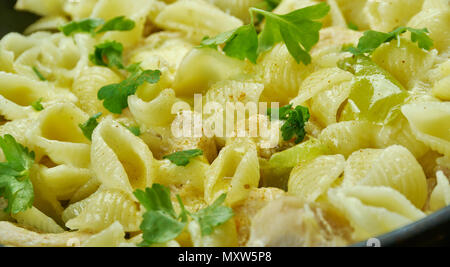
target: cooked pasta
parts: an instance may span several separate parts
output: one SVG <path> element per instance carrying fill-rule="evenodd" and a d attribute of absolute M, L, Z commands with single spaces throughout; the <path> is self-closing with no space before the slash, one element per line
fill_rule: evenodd
<path fill-rule="evenodd" d="M 398 229 L 450 205 L 450 5 L 448 0 L 160 0 L 44 0 L 18 0 L 15 8 L 42 16 L 22 33 L 11 32 L 0 39 L 0 245 L 13 246 L 154 247 L 317 246 L 346 246 Z"/>

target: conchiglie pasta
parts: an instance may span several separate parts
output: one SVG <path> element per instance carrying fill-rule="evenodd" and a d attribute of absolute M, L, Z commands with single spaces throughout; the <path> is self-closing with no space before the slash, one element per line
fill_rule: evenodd
<path fill-rule="evenodd" d="M 434 150 L 448 156 L 450 155 L 450 132 L 442 129 L 450 129 L 450 102 L 428 102 L 424 103 L 419 103 L 406 105 L 402 108 L 402 112 L 409 121 L 412 131 L 416 138 L 432 148 Z"/>
<path fill-rule="evenodd" d="M 71 93 L 68 90 L 57 88 L 45 82 L 36 81 L 19 75 L 2 72 L 0 70 L 0 113 L 6 118 L 11 120 L 25 118 L 32 112 L 31 104 L 42 98 L 43 103 L 58 100 L 64 102 L 76 102 L 76 97 Z"/>
<path fill-rule="evenodd" d="M 340 153 L 347 157 L 355 151 L 360 149 L 369 148 L 374 148 L 375 144 L 373 139 L 379 131 L 379 126 L 366 121 L 346 121 L 330 125 L 320 133 L 319 139 L 323 144 L 327 146 L 332 153 Z"/>
<path fill-rule="evenodd" d="M 229 145 L 222 149 L 219 155 L 212 164 L 210 169 L 206 174 L 207 178 L 205 181 L 205 200 L 209 203 L 213 203 L 222 193 L 227 193 L 226 203 L 230 205 L 235 205 L 244 200 L 247 196 L 251 189 L 258 186 L 260 176 L 259 169 L 259 164 L 256 149 L 254 144 L 246 142 L 236 142 Z"/>
<path fill-rule="evenodd" d="M 64 229 L 57 224 L 56 222 L 34 207 L 32 208 L 14 215 L 13 214 L 13 218 L 20 224 L 26 226 L 31 227 L 36 230 L 43 233 L 63 233 Z"/>
<path fill-rule="evenodd" d="M 450 19 L 450 8 L 447 0 L 425 0 L 423 10 L 413 17 L 409 22 L 407 26 L 415 28 L 427 28 L 430 33 L 430 38 L 432 38 L 434 42 L 434 46 L 441 54 L 445 54 L 450 52 L 449 48 L 450 44 L 450 29 L 449 25 Z"/>
<path fill-rule="evenodd" d="M 89 153 L 90 149 L 89 140 L 83 134 L 78 125 L 84 123 L 88 120 L 89 116 L 72 104 L 56 104 L 42 111 L 39 116 L 38 121 L 30 132 L 31 140 L 38 148 L 37 155 L 46 155 L 54 162 L 58 164 L 66 164 L 81 168 L 87 168 L 90 163 L 90 158 Z"/>
<path fill-rule="evenodd" d="M 172 114 L 172 106 L 179 101 L 176 97 L 175 92 L 171 89 L 165 89 L 155 98 L 148 102 L 144 101 L 135 95 L 129 97 L 128 100 L 130 111 L 133 115 L 137 121 L 137 122 L 150 128 L 155 127 L 168 126 L 175 118 L 175 114 Z"/>
<path fill-rule="evenodd" d="M 63 9 L 66 13 L 70 15 L 72 19 L 77 20 L 83 19 L 84 18 L 89 17 L 98 1 L 99 0 L 85 0 L 81 1 L 64 1 Z"/>
<path fill-rule="evenodd" d="M 262 80 L 265 86 L 265 87 L 262 97 L 262 101 L 271 100 L 281 102 L 281 105 L 289 103 L 290 100 L 296 96 L 304 79 L 313 72 L 313 66 L 311 65 L 306 66 L 302 63 L 298 64 L 297 63 L 288 52 L 286 45 L 282 44 L 278 44 L 273 47 L 273 49 L 261 55 L 258 59 L 258 63 L 256 67 L 256 73 Z"/>
<path fill-rule="evenodd" d="M 438 171 L 436 175 L 437 180 L 437 184 L 435 188 L 434 188 L 430 197 L 430 208 L 432 211 L 436 211 L 449 205 L 450 205 L 450 186 L 448 178 L 446 177 L 442 171 Z"/>
<path fill-rule="evenodd" d="M 89 181 L 92 175 L 91 171 L 88 169 L 77 168 L 72 166 L 66 165 L 60 165 L 52 168 L 48 168 L 43 165 L 40 170 L 40 174 L 42 178 L 56 194 L 57 198 L 60 200 L 68 200 L 72 198 L 72 197 L 78 189 Z"/>
<path fill-rule="evenodd" d="M 414 210 L 410 202 L 395 190 L 388 188 L 380 188 L 376 189 L 369 187 L 354 187 L 353 189 L 358 189 L 369 194 L 366 199 L 360 200 L 357 196 L 348 195 L 346 190 L 338 189 L 331 189 L 328 193 L 328 199 L 335 208 L 341 211 L 350 222 L 354 230 L 353 237 L 355 240 L 359 241 L 383 234 L 413 222 L 417 217 L 412 219 L 402 214 L 397 213 L 398 208 L 403 209 L 406 204 L 407 209 L 412 210 L 419 215 L 420 210 Z M 396 209 L 390 210 L 391 207 L 377 206 L 372 206 L 370 201 L 366 205 L 363 200 L 373 199 L 377 205 L 377 201 L 386 197 L 390 198 L 381 200 L 382 202 L 387 201 L 392 201 L 388 204 Z"/>
<path fill-rule="evenodd" d="M 35 13 L 43 16 L 63 14 L 62 6 L 64 1 L 58 0 L 20 0 L 16 2 L 15 8 L 19 10 L 23 10 Z"/>
<path fill-rule="evenodd" d="M 409 20 L 416 14 L 420 11 L 422 6 L 423 0 L 368 0 L 363 10 L 364 14 L 368 19 L 368 23 L 372 29 L 377 31 L 388 32 L 392 31 L 395 27 L 406 25 Z"/>
<path fill-rule="evenodd" d="M 236 247 L 238 243 L 237 238 L 236 228 L 234 220 L 229 220 L 224 224 L 216 227 L 211 235 L 202 236 L 200 226 L 197 221 L 192 221 L 188 224 L 187 228 L 191 238 L 192 242 L 195 247 Z"/>
<path fill-rule="evenodd" d="M 104 86 L 114 83 L 118 83 L 121 81 L 121 77 L 111 70 L 107 68 L 94 66 L 96 67 L 89 67 L 82 70 L 78 76 L 74 80 L 72 88 L 72 92 L 78 97 L 79 103 L 80 108 L 88 114 L 93 115 L 102 112 L 102 114 L 108 114 L 109 112 L 104 107 L 102 103 L 97 97 L 98 91 Z"/>
<path fill-rule="evenodd" d="M 66 224 L 67 227 L 73 230 L 77 229 L 79 230 L 93 232 L 98 232 L 105 229 L 115 222 L 119 222 L 123 227 L 124 231 L 129 232 L 138 231 L 142 216 L 139 205 L 128 194 L 118 190 L 102 190 L 81 202 L 85 202 L 82 208 L 78 210 L 75 217 L 68 220 Z M 73 205 L 80 205 L 76 203 L 66 209 L 71 210 Z"/>
<path fill-rule="evenodd" d="M 348 163 L 350 168 L 358 168 L 350 172 L 351 174 L 345 174 L 343 184 L 345 186 L 352 184 L 356 184 L 374 186 L 384 186 L 391 187 L 403 194 L 418 208 L 423 208 L 427 197 L 427 191 L 426 178 L 423 169 L 412 154 L 405 148 L 401 146 L 395 145 L 382 150 L 376 150 L 368 154 L 363 152 L 355 155 L 351 162 L 359 162 L 364 165 L 359 165 Z M 369 158 L 360 158 L 366 155 L 369 155 Z M 356 176 L 349 176 L 352 174 Z M 350 179 L 349 182 L 345 180 Z"/>
<path fill-rule="evenodd" d="M 120 189 L 131 194 L 136 189 L 144 189 L 152 184 L 154 176 L 154 160 L 151 152 L 142 140 L 134 135 L 127 129 L 115 121 L 109 118 L 102 121 L 95 130 L 92 136 L 91 163 L 94 175 L 106 188 L 113 189 Z"/>
<path fill-rule="evenodd" d="M 105 20 L 109 20 L 119 16 L 125 16 L 135 21 L 135 28 L 129 31 L 113 31 L 105 33 L 101 38 L 102 41 L 113 40 L 120 42 L 127 48 L 131 47 L 139 43 L 142 39 L 147 16 L 150 11 L 154 1 L 140 0 L 127 1 L 117 0 L 99 0 L 93 9 L 90 17 L 101 18 Z"/>
<path fill-rule="evenodd" d="M 181 0 L 169 5 L 159 13 L 154 22 L 161 28 L 180 31 L 186 33 L 192 40 L 201 41 L 204 36 L 209 36 L 211 37 L 223 32 L 231 30 L 243 25 L 242 21 L 232 16 L 227 14 L 218 8 L 202 0 Z"/>
<path fill-rule="evenodd" d="M 208 89 L 213 84 L 222 80 L 232 79 L 243 74 L 246 64 L 239 60 L 231 58 L 215 50 L 207 48 L 197 49 L 193 48 L 184 58 L 181 63 L 177 72 L 173 88 L 178 96 L 191 96 L 196 93 L 201 93 Z"/>
<path fill-rule="evenodd" d="M 345 164 L 345 158 L 341 155 L 336 155 L 332 156 L 321 156 L 309 162 L 302 163 L 293 169 L 290 175 L 288 186 L 288 193 L 296 196 L 302 201 L 306 203 L 313 202 L 324 193 L 328 191 L 331 186 L 339 177 L 344 172 Z"/>
<path fill-rule="evenodd" d="M 397 41 L 393 41 L 376 49 L 372 57 L 373 61 L 383 68 L 388 71 L 400 82 L 407 88 L 411 88 L 414 81 L 423 77 L 433 65 L 435 60 L 435 55 L 432 53 L 419 48 L 416 43 L 411 42 L 408 40 L 401 38 L 400 41 L 401 45 L 399 47 Z"/>
<path fill-rule="evenodd" d="M 93 235 L 82 243 L 82 247 L 116 247 L 120 244 L 126 242 L 125 237 L 125 233 L 123 227 L 120 223 L 116 221 L 107 228 L 99 233 Z"/>
<path fill-rule="evenodd" d="M 250 14 L 248 10 L 251 7 L 259 7 L 263 5 L 264 1 L 265 0 L 206 0 L 209 2 L 213 4 L 218 7 L 225 12 L 240 19 L 245 23 L 250 23 L 251 19 Z"/>

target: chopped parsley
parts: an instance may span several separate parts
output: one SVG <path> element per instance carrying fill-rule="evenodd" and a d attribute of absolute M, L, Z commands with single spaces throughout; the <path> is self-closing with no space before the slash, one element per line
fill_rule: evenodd
<path fill-rule="evenodd" d="M 433 40 L 427 35 L 428 31 L 426 28 L 422 29 L 416 29 L 408 27 L 399 27 L 392 32 L 386 33 L 370 30 L 365 32 L 363 36 L 360 39 L 357 47 L 350 46 L 344 49 L 349 52 L 355 55 L 361 55 L 370 54 L 374 51 L 380 46 L 384 43 L 392 42 L 390 41 L 394 40 L 400 40 L 400 35 L 408 31 L 411 33 L 411 38 L 412 42 L 417 42 L 419 47 L 426 50 L 430 50 L 433 46 Z"/>
<path fill-rule="evenodd" d="M 160 184 L 153 184 L 152 188 L 148 188 L 144 191 L 138 189 L 133 193 L 146 210 L 140 228 L 143 232 L 143 242 L 138 245 L 143 246 L 149 246 L 156 243 L 163 243 L 174 239 L 179 236 L 186 226 L 189 220 L 188 216 L 197 221 L 200 226 L 202 235 L 209 235 L 213 232 L 214 228 L 223 224 L 230 219 L 234 215 L 232 209 L 222 205 L 226 197 L 226 194 L 221 195 L 212 205 L 201 210 L 194 214 L 189 213 L 185 208 L 180 196 L 177 194 L 177 199 L 180 205 L 180 212 L 178 213 L 174 210 L 170 196 L 170 189 Z"/>
<path fill-rule="evenodd" d="M 32 183 L 29 177 L 31 168 L 34 163 L 35 156 L 34 152 L 30 152 L 27 148 L 16 142 L 13 136 L 9 135 L 5 135 L 4 138 L 0 137 L 0 146 L 7 161 L 7 162 L 0 162 L 0 197 L 3 197 L 8 200 L 8 205 L 4 212 L 15 214 L 26 210 L 32 207 L 34 199 L 34 192 Z"/>
<path fill-rule="evenodd" d="M 224 45 L 223 51 L 228 56 L 242 60 L 246 58 L 254 63 L 261 53 L 269 50 L 278 43 L 283 42 L 285 43 L 289 52 L 297 63 L 303 62 L 306 66 L 311 63 L 311 57 L 308 53 L 319 40 L 319 32 L 322 27 L 322 23 L 316 21 L 326 16 L 331 8 L 326 3 L 322 3 L 297 10 L 285 15 L 278 15 L 268 11 L 256 8 L 250 8 L 249 11 L 252 16 L 255 14 L 264 16 L 266 20 L 265 26 L 259 36 L 254 25 L 254 18 L 250 25 L 246 25 L 225 33 L 220 34 L 213 38 L 206 38 L 201 42 L 201 47 L 216 47 L 220 45 Z"/>
<path fill-rule="evenodd" d="M 102 116 L 102 112 L 98 113 L 89 118 L 85 123 L 81 124 L 79 124 L 79 126 L 83 133 L 85 137 L 89 139 L 90 140 L 92 140 L 92 136 L 93 132 L 98 125 L 99 124 L 97 120 L 99 118 Z"/>
<path fill-rule="evenodd" d="M 272 119 L 276 118 L 276 113 L 278 113 L 279 120 L 286 121 L 281 128 L 283 139 L 286 141 L 288 141 L 295 137 L 296 137 L 295 143 L 299 143 L 303 141 L 306 135 L 305 125 L 310 120 L 310 114 L 308 108 L 302 106 L 298 106 L 293 110 L 292 104 L 280 108 L 276 111 L 272 109 L 267 109 L 267 115 Z"/>
<path fill-rule="evenodd" d="M 168 159 L 173 163 L 178 166 L 187 166 L 190 162 L 191 159 L 199 156 L 203 155 L 203 151 L 199 149 L 192 149 L 194 150 L 189 150 L 177 152 L 174 153 L 163 157 L 164 159 Z"/>

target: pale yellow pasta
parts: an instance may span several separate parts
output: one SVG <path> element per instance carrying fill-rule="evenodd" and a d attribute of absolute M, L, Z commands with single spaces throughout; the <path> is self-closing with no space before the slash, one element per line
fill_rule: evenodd
<path fill-rule="evenodd" d="M 220 8 L 220 9 L 229 14 L 240 19 L 245 23 L 250 23 L 251 20 L 249 11 L 247 10 L 251 7 L 260 7 L 264 4 L 264 0 L 206 0 L 209 2 Z"/>
<path fill-rule="evenodd" d="M 401 146 L 395 145 L 385 149 L 372 152 L 356 152 L 355 158 L 351 162 L 360 163 L 364 164 L 363 166 L 354 164 L 349 165 L 349 168 L 357 167 L 357 171 L 352 171 L 353 177 L 349 174 L 345 174 L 343 183 L 347 186 L 357 184 L 375 186 L 385 186 L 394 188 L 404 195 L 418 208 L 423 208 L 427 197 L 426 177 L 422 168 L 413 155 L 405 148 Z M 359 156 L 366 158 L 356 158 Z M 345 180 L 350 178 L 350 182 Z M 368 159 L 365 155 L 369 155 Z"/>
<path fill-rule="evenodd" d="M 121 80 L 120 76 L 108 68 L 100 67 L 94 66 L 96 67 L 89 67 L 82 70 L 79 75 L 75 77 L 74 82 L 72 86 L 72 91 L 78 98 L 80 108 L 88 114 L 92 115 L 96 114 L 100 112 L 105 115 L 109 113 L 103 105 L 101 101 L 98 100 L 97 96 L 98 90 L 104 86 L 108 85 L 112 83 L 117 83 Z"/>
<path fill-rule="evenodd" d="M 397 41 L 393 41 L 390 43 L 382 46 L 375 51 L 372 58 L 375 63 L 387 70 L 400 82 L 407 88 L 412 88 L 412 83 L 424 76 L 433 65 L 435 60 L 435 55 L 431 52 L 421 49 L 415 44 L 406 39 L 401 38 L 399 47 Z"/>
<path fill-rule="evenodd" d="M 309 162 L 302 163 L 293 169 L 290 175 L 288 186 L 288 193 L 297 196 L 299 200 L 307 203 L 316 201 L 321 195 L 327 192 L 330 187 L 339 177 L 344 171 L 345 165 L 345 158 L 341 155 L 336 155 L 332 156 L 321 156 Z"/>
<path fill-rule="evenodd" d="M 436 175 L 437 179 L 437 184 L 432 193 L 430 199 L 430 208 L 432 211 L 436 211 L 449 205 L 450 205 L 450 186 L 448 178 L 446 177 L 442 171 L 438 171 Z"/>
<path fill-rule="evenodd" d="M 256 149 L 254 144 L 247 142 L 236 142 L 229 145 L 222 149 L 218 156 L 212 164 L 210 169 L 206 174 L 207 177 L 205 181 L 205 200 L 209 203 L 211 203 L 217 199 L 222 193 L 227 193 L 226 203 L 230 205 L 235 205 L 244 200 L 249 193 L 250 189 L 258 186 L 260 176 L 258 159 Z"/>
<path fill-rule="evenodd" d="M 450 205 L 450 101 L 450 0 L 74 0 L 17 0 L 16 9 L 37 14 L 36 20 L 22 33 L 8 33 L 0 38 L 0 142 L 0 233 L 0 246 L 136 247 L 146 243 L 150 247 L 346 246 L 396 230 Z M 178 222 L 184 223 L 178 234 L 161 215 L 167 215 L 172 205 Z M 11 179 L 30 180 L 29 197 L 19 193 Z M 384 85 L 386 78 L 397 81 L 405 90 L 400 96 Z M 374 121 L 381 105 L 393 114 L 388 121 Z M 406 31 L 385 41 L 382 33 L 389 33 L 399 27 Z M 26 151 L 16 151 L 7 135 L 11 135 Z M 210 207 L 214 203 L 222 197 L 221 207 Z M 158 191 L 162 186 L 169 195 Z M 157 82 L 152 76 L 160 72 Z M 358 49 L 366 55 L 355 55 Z M 312 61 L 306 65 L 307 54 Z"/>
<path fill-rule="evenodd" d="M 442 129 L 450 129 L 450 102 L 427 102 L 425 103 L 410 104 L 402 107 L 402 112 L 408 120 L 411 126 L 412 131 L 416 138 L 432 148 L 433 150 L 446 155 L 450 155 L 450 132 L 446 131 L 442 131 Z"/>
<path fill-rule="evenodd" d="M 76 102 L 76 97 L 67 90 L 57 88 L 45 82 L 36 81 L 20 75 L 2 72 L 0 70 L 0 100 L 2 105 L 0 105 L 0 113 L 6 118 L 12 120 L 26 118 L 28 114 L 32 113 L 33 109 L 31 108 L 31 104 L 41 99 L 44 103 L 51 100 L 59 100 L 65 102 Z"/>
<path fill-rule="evenodd" d="M 233 220 L 229 220 L 224 224 L 218 227 L 216 227 L 211 235 L 203 236 L 201 232 L 200 226 L 197 221 L 192 221 L 188 224 L 187 228 L 189 232 L 192 242 L 195 247 L 236 247 L 238 243 L 235 223 Z"/>
<path fill-rule="evenodd" d="M 19 10 L 24 10 L 45 16 L 63 14 L 62 6 L 64 1 L 58 0 L 19 0 L 16 4 L 15 8 Z"/>
<path fill-rule="evenodd" d="M 333 124 L 324 129 L 320 134 L 319 139 L 322 143 L 328 147 L 331 152 L 336 153 L 340 153 L 347 157 L 355 151 L 364 148 L 371 148 L 375 147 L 373 138 L 379 130 L 379 126 L 369 122 L 363 121 L 346 121 Z"/>
<path fill-rule="evenodd" d="M 243 22 L 237 18 L 227 14 L 213 5 L 203 0 L 180 0 L 164 8 L 155 19 L 155 23 L 159 26 L 165 29 L 176 30 L 186 33 L 190 38 L 196 41 L 201 41 L 204 36 L 214 36 L 220 33 L 231 30 L 243 25 Z"/>
<path fill-rule="evenodd" d="M 177 72 L 173 88 L 178 96 L 191 96 L 196 93 L 201 93 L 207 89 L 208 89 L 211 84 L 221 80 L 231 79 L 240 75 L 244 72 L 245 63 L 236 59 L 231 58 L 224 55 L 215 50 L 206 48 L 194 49 L 188 53 L 181 63 Z"/>
<path fill-rule="evenodd" d="M 89 140 L 83 134 L 78 125 L 84 123 L 88 120 L 89 116 L 73 104 L 56 104 L 49 107 L 39 113 L 38 121 L 30 131 L 30 141 L 34 143 L 38 149 L 39 154 L 46 155 L 54 162 L 58 164 L 66 164 L 81 168 L 87 168 L 90 164 L 90 147 Z"/>
<path fill-rule="evenodd" d="M 414 220 L 396 212 L 396 210 L 392 211 L 383 206 L 373 206 L 369 204 L 365 204 L 362 200 L 347 194 L 345 190 L 339 189 L 331 189 L 328 193 L 328 198 L 331 204 L 337 209 L 344 213 L 346 218 L 350 221 L 353 228 L 354 228 L 353 237 L 356 240 L 364 240 L 383 233 L 388 232 L 410 223 Z M 365 192 L 372 192 L 374 194 L 379 194 L 379 197 L 374 198 L 377 200 L 381 197 L 390 197 L 392 201 L 398 201 L 399 200 L 404 203 L 408 203 L 408 201 L 398 192 L 389 188 L 379 189 L 379 192 L 371 190 L 374 188 L 366 187 L 362 188 L 358 187 Z M 395 204 L 388 203 L 391 205 L 395 207 Z M 383 192 L 383 190 L 387 190 L 387 192 Z"/>
<path fill-rule="evenodd" d="M 210 165 L 200 160 L 193 160 L 186 166 L 178 166 L 174 164 L 168 160 L 163 160 L 158 163 L 158 168 L 157 175 L 155 175 L 155 183 L 157 183 L 169 186 L 170 185 L 191 185 L 195 188 L 201 193 L 203 192 L 204 188 L 204 183 L 206 179 L 206 174 Z"/>
<path fill-rule="evenodd" d="M 363 10 L 364 14 L 368 19 L 368 23 L 372 29 L 378 31 L 387 32 L 391 31 L 397 27 L 400 26 L 406 25 L 411 18 L 420 11 L 422 6 L 423 0 L 368 0 Z"/>
<path fill-rule="evenodd" d="M 36 32 L 43 31 L 50 31 L 57 30 L 59 26 L 67 24 L 69 21 L 63 16 L 53 16 L 49 17 L 44 17 L 40 19 L 25 29 L 24 33 L 25 35 L 29 35 Z"/>
<path fill-rule="evenodd" d="M 125 242 L 125 234 L 124 230 L 122 226 L 119 222 L 115 222 L 104 230 L 90 237 L 81 244 L 82 247 L 116 247 L 120 244 Z"/>
<path fill-rule="evenodd" d="M 108 118 L 102 121 L 95 130 L 92 137 L 91 162 L 94 175 L 102 184 L 109 188 L 121 189 L 131 194 L 136 189 L 144 189 L 148 186 L 151 186 L 154 178 L 154 160 L 151 152 L 142 140 L 134 135 L 122 125 Z"/>
<path fill-rule="evenodd" d="M 67 227 L 73 230 L 77 229 L 85 231 L 98 232 L 105 229 L 113 223 L 117 221 L 123 226 L 124 231 L 129 232 L 138 231 L 142 216 L 139 205 L 126 193 L 122 191 L 108 189 L 110 190 L 102 190 L 83 201 L 86 202 L 84 206 L 78 212 L 75 217 L 68 220 L 66 224 Z M 70 205 L 67 209 L 71 209 Z"/>
<path fill-rule="evenodd" d="M 298 105 L 304 104 L 307 101 L 314 97 L 321 92 L 327 90 L 331 90 L 335 89 L 341 91 L 347 91 L 347 98 L 349 94 L 348 82 L 352 80 L 353 76 L 351 73 L 347 72 L 335 67 L 336 68 L 327 68 L 319 70 L 313 73 L 306 78 L 301 84 L 298 95 L 295 99 L 291 101 L 293 104 Z M 337 92 L 338 95 L 343 92 Z"/>
<path fill-rule="evenodd" d="M 63 8 L 64 12 L 70 15 L 73 20 L 77 20 L 89 17 L 98 1 L 99 0 L 85 0 L 81 1 L 64 1 Z"/>
<path fill-rule="evenodd" d="M 179 101 L 176 97 L 174 90 L 170 89 L 165 89 L 158 95 L 155 98 L 148 102 L 143 101 L 142 99 L 135 95 L 129 97 L 128 100 L 130 111 L 133 115 L 138 123 L 145 126 L 149 128 L 154 127 L 162 127 L 167 126 L 172 123 L 175 118 L 175 114 L 172 114 L 172 106 Z"/>
<path fill-rule="evenodd" d="M 266 101 L 269 99 L 273 101 L 281 102 L 281 105 L 286 104 L 294 97 L 297 95 L 302 82 L 312 71 L 312 65 L 306 66 L 302 63 L 298 64 L 295 60 L 289 53 L 286 46 L 283 44 L 278 44 L 271 50 L 265 53 L 258 58 L 257 70 L 256 71 L 261 78 L 265 86 L 261 101 Z M 284 62 L 281 65 L 280 62 Z"/>
<path fill-rule="evenodd" d="M 40 172 L 41 177 L 49 186 L 56 194 L 58 200 L 68 200 L 72 198 L 75 193 L 78 189 L 89 181 L 92 175 L 91 171 L 89 169 L 77 168 L 72 166 L 66 165 L 59 165 L 52 168 L 48 168 L 44 166 L 41 167 Z"/>
<path fill-rule="evenodd" d="M 415 28 L 427 28 L 430 33 L 430 38 L 432 38 L 434 42 L 434 46 L 440 53 L 448 55 L 450 43 L 450 29 L 449 25 L 450 15 L 450 9 L 449 4 L 447 0 L 425 0 L 424 5 L 422 11 L 413 17 L 409 22 L 407 26 Z"/>
<path fill-rule="evenodd" d="M 104 35 L 100 37 L 102 41 L 113 40 L 120 42 L 126 47 L 131 47 L 139 43 L 143 38 L 143 34 L 148 13 L 153 5 L 154 1 L 140 0 L 127 1 L 117 0 L 99 0 L 93 9 L 90 17 L 101 18 L 105 20 L 109 20 L 119 16 L 125 16 L 133 20 L 136 24 L 133 30 L 127 31 L 113 31 L 105 33 Z"/>
<path fill-rule="evenodd" d="M 19 224 L 30 227 L 40 232 L 45 233 L 63 233 L 65 230 L 61 227 L 53 220 L 43 213 L 34 207 L 22 212 L 15 214 L 12 216 Z"/>

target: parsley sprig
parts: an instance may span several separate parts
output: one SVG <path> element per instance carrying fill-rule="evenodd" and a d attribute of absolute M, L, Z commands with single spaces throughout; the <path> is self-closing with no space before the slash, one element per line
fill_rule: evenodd
<path fill-rule="evenodd" d="M 393 40 L 400 40 L 400 35 L 408 31 L 411 33 L 411 42 L 417 42 L 419 47 L 426 50 L 430 50 L 433 46 L 433 40 L 429 37 L 427 33 L 429 32 L 426 28 L 422 29 L 416 29 L 402 26 L 397 28 L 393 32 L 386 33 L 370 30 L 365 32 L 363 36 L 360 39 L 357 47 L 349 46 L 343 50 L 351 53 L 355 55 L 360 55 L 371 54 L 380 46 L 384 43 L 390 42 Z"/>
<path fill-rule="evenodd" d="M 185 208 L 180 196 L 176 195 L 180 206 L 180 212 L 178 213 L 174 210 L 170 196 L 170 189 L 160 184 L 153 184 L 152 188 L 146 188 L 146 190 L 137 190 L 133 193 L 146 210 L 140 228 L 143 232 L 143 242 L 138 245 L 143 246 L 148 246 L 159 243 L 164 243 L 174 239 L 179 236 L 186 226 L 189 220 L 189 216 L 198 222 L 200 226 L 202 235 L 210 235 L 215 227 L 223 224 L 230 219 L 234 215 L 232 209 L 222 205 L 226 198 L 225 194 L 221 195 L 212 205 L 194 214 L 189 213 Z"/>
<path fill-rule="evenodd" d="M 94 53 L 89 56 L 90 61 L 95 65 L 108 67 L 112 68 L 115 67 L 119 69 L 124 69 L 123 60 L 123 51 L 124 47 L 121 43 L 114 41 L 107 41 L 103 43 L 96 46 Z"/>
<path fill-rule="evenodd" d="M 324 3 L 311 6 L 297 10 L 285 15 L 278 15 L 262 9 L 254 8 L 250 8 L 249 11 L 252 17 L 252 24 L 242 26 L 234 30 L 220 34 L 212 38 L 206 38 L 201 42 L 201 47 L 211 47 L 215 48 L 220 45 L 224 45 L 223 51 L 228 56 L 242 60 L 247 59 L 255 63 L 260 54 L 271 49 L 272 47 L 281 42 L 285 43 L 289 52 L 298 63 L 302 62 L 306 65 L 311 64 L 311 57 L 308 53 L 319 40 L 319 32 L 322 27 L 322 23 L 315 21 L 324 17 L 329 13 L 330 9 L 329 5 Z M 264 16 L 266 20 L 265 26 L 259 36 L 254 25 L 255 23 L 254 14 Z"/>
<path fill-rule="evenodd" d="M 269 109 L 267 110 L 267 114 L 272 120 L 277 118 L 276 114 L 278 113 L 278 120 L 286 121 L 281 128 L 283 138 L 286 142 L 297 136 L 295 143 L 299 143 L 303 141 L 306 135 L 305 127 L 310 118 L 310 114 L 308 108 L 302 106 L 298 106 L 293 109 L 291 104 L 286 106 L 282 107 L 277 110 Z"/>
<path fill-rule="evenodd" d="M 60 26 L 60 30 L 65 36 L 70 36 L 77 33 L 88 33 L 94 35 L 104 33 L 110 31 L 127 31 L 132 30 L 135 26 L 135 21 L 128 19 L 124 16 L 120 16 L 112 19 L 106 22 L 102 19 L 96 18 L 89 18 L 71 22 L 61 27 Z M 101 26 L 103 27 L 96 31 L 96 29 Z"/>
<path fill-rule="evenodd" d="M 45 110 L 44 109 L 44 108 L 41 102 L 43 101 L 43 98 L 41 98 L 36 101 L 32 103 L 31 102 L 31 106 L 32 106 L 34 110 L 39 111 Z"/>
<path fill-rule="evenodd" d="M 145 82 L 153 84 L 159 82 L 162 73 L 158 70 L 144 70 L 137 64 L 133 64 L 126 69 L 130 72 L 130 76 L 126 79 L 119 83 L 105 86 L 100 89 L 97 96 L 99 100 L 103 100 L 103 105 L 106 109 L 115 114 L 121 114 L 123 109 L 128 108 L 128 96 L 135 94 L 139 86 L 143 85 Z"/>
<path fill-rule="evenodd" d="M 32 183 L 29 177 L 31 168 L 34 163 L 35 156 L 34 152 L 30 152 L 27 148 L 16 142 L 13 136 L 9 135 L 5 135 L 4 138 L 0 137 L 0 146 L 3 152 L 7 162 L 0 162 L 0 197 L 3 197 L 8 200 L 8 205 L 4 212 L 15 214 L 31 208 L 34 200 L 34 192 Z"/>
<path fill-rule="evenodd" d="M 178 166 L 186 166 L 190 163 L 190 159 L 203 155 L 203 151 L 199 149 L 194 149 L 192 150 L 180 151 L 163 157 L 164 159 L 168 159 L 173 163 Z"/>
<path fill-rule="evenodd" d="M 79 124 L 79 126 L 83 133 L 85 137 L 89 139 L 90 140 L 92 140 L 92 136 L 93 132 L 98 125 L 99 124 L 97 120 L 99 118 L 102 116 L 102 112 L 98 113 L 89 118 L 85 123 L 81 124 Z"/>

